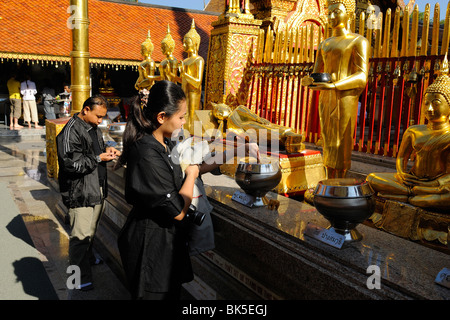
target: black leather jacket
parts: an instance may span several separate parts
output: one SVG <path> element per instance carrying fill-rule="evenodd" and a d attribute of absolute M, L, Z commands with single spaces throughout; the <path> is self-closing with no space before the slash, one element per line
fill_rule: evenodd
<path fill-rule="evenodd" d="M 97 130 L 97 134 L 102 152 L 105 152 L 105 145 L 102 136 L 101 129 L 93 127 L 78 117 L 78 112 L 70 119 L 56 138 L 59 169 L 58 177 L 60 190 L 64 204 L 69 208 L 85 207 L 100 204 L 107 195 L 107 188 L 106 177 L 102 186 L 100 186 L 98 175 L 98 162 L 93 147 L 93 142 L 88 130 Z M 100 188 L 103 187 L 103 196 Z"/>

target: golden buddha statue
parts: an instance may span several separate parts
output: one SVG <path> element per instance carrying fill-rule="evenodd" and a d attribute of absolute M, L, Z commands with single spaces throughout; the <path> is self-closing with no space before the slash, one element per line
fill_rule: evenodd
<path fill-rule="evenodd" d="M 250 141 L 257 142 L 259 145 L 267 143 L 266 146 L 269 146 L 272 139 L 276 139 L 281 145 L 288 153 L 294 153 L 302 151 L 305 147 L 303 143 L 304 137 L 300 134 L 295 133 L 292 128 L 282 126 L 274 124 L 267 120 L 258 116 L 248 108 L 240 105 L 233 109 L 231 109 L 228 105 L 211 103 L 213 108 L 212 113 L 219 123 L 223 123 L 226 122 L 226 127 L 223 128 L 241 137 L 248 136 Z M 266 139 L 266 141 L 262 141 L 259 139 Z"/>
<path fill-rule="evenodd" d="M 159 68 L 160 72 L 161 80 L 166 80 L 174 82 L 181 82 L 181 78 L 177 76 L 178 68 L 178 61 L 173 55 L 174 50 L 175 46 L 175 42 L 172 37 L 170 31 L 170 27 L 168 24 L 167 33 L 161 43 L 161 48 L 162 52 L 167 58 L 160 62 Z"/>
<path fill-rule="evenodd" d="M 154 47 L 153 43 L 152 43 L 150 35 L 150 31 L 148 31 L 148 35 L 146 40 L 141 44 L 141 53 L 144 58 L 140 64 L 138 69 L 139 71 L 139 76 L 135 84 L 136 90 L 140 90 L 145 89 L 149 90 L 152 86 L 154 82 L 160 80 L 160 76 L 155 76 L 156 65 L 154 61 L 151 57 Z"/>
<path fill-rule="evenodd" d="M 437 78 L 427 89 L 424 96 L 422 109 L 428 121 L 427 125 L 413 125 L 408 128 L 403 135 L 396 161 L 397 173 L 371 173 L 366 179 L 380 197 L 409 203 L 417 207 L 448 210 L 450 203 L 450 126 L 449 122 L 450 108 L 450 78 L 448 74 L 448 63 Z M 412 168 L 408 170 L 407 164 L 412 154 L 416 154 Z"/>
<path fill-rule="evenodd" d="M 356 121 L 359 97 L 366 85 L 368 77 L 369 45 L 368 40 L 359 34 L 351 33 L 348 29 L 349 16 L 355 12 L 355 0 L 329 0 L 328 13 L 329 24 L 332 29 L 332 35 L 319 44 L 318 51 L 313 73 L 328 73 L 331 77 L 331 82 L 314 82 L 312 77 L 308 76 L 302 80 L 303 85 L 308 86 L 312 89 L 321 91 L 319 99 L 319 113 L 323 146 L 323 159 L 327 178 L 335 178 L 344 177 L 351 166 L 351 156 L 353 145 L 353 137 Z"/>
<path fill-rule="evenodd" d="M 102 94 L 112 94 L 114 93 L 114 89 L 111 84 L 111 81 L 106 71 L 103 71 L 103 75 L 99 82 L 99 92 Z"/>
<path fill-rule="evenodd" d="M 200 56 L 198 54 L 200 43 L 200 37 L 195 28 L 195 23 L 193 19 L 191 28 L 184 37 L 183 42 L 183 48 L 186 53 L 187 51 L 188 56 L 182 63 L 180 67 L 180 73 L 182 88 L 186 96 L 187 109 L 186 122 L 185 126 L 187 130 L 192 131 L 193 127 L 194 116 L 195 110 L 201 110 L 201 97 L 204 63 L 204 59 Z"/>

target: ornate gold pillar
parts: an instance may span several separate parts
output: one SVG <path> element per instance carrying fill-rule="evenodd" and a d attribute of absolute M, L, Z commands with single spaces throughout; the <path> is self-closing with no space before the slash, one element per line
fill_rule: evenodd
<path fill-rule="evenodd" d="M 258 35 L 262 21 L 254 19 L 253 15 L 249 13 L 248 7 L 240 8 L 234 5 L 230 5 L 226 12 L 220 15 L 218 20 L 212 23 L 213 29 L 210 37 L 208 58 L 205 83 L 205 107 L 210 110 L 210 102 L 234 104 L 231 101 L 246 105 L 246 98 L 245 94 L 237 95 L 243 79 L 245 66 L 246 66 L 250 57 L 256 52 Z"/>
<path fill-rule="evenodd" d="M 89 60 L 90 56 L 89 51 L 89 30 L 88 7 L 88 0 L 70 0 L 70 5 L 75 7 L 75 15 L 73 16 L 72 41 L 72 50 L 70 54 L 71 60 L 71 80 L 72 102 L 72 107 L 71 114 L 73 114 L 80 111 L 84 102 L 90 95 L 90 69 Z"/>
<path fill-rule="evenodd" d="M 288 14 L 296 8 L 297 2 L 303 2 L 300 0 L 250 0 L 250 2 L 253 6 L 253 9 L 251 11 L 255 18 L 263 21 L 263 27 L 266 28 L 274 23 L 276 19 L 283 21 L 285 20 Z"/>

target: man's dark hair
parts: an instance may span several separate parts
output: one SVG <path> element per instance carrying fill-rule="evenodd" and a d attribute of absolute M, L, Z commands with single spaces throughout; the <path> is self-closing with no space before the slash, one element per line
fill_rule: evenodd
<path fill-rule="evenodd" d="M 108 107 L 108 102 L 105 97 L 99 94 L 95 95 L 94 95 L 87 99 L 83 104 L 83 110 L 85 107 L 89 107 L 92 111 L 95 107 L 96 106 L 102 106 L 106 108 Z"/>

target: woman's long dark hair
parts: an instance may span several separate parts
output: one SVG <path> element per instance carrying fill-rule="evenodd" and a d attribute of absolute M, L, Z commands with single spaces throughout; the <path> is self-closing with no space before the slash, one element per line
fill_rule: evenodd
<path fill-rule="evenodd" d="M 159 127 L 157 116 L 160 112 L 164 112 L 169 117 L 179 111 L 180 102 L 186 99 L 185 95 L 181 87 L 174 82 L 163 80 L 155 83 L 151 88 L 147 98 L 139 95 L 134 98 L 128 115 L 127 124 L 123 134 L 123 151 L 116 164 L 115 169 L 126 164 L 129 150 L 134 143 L 143 137 L 145 133 L 151 133 Z"/>

